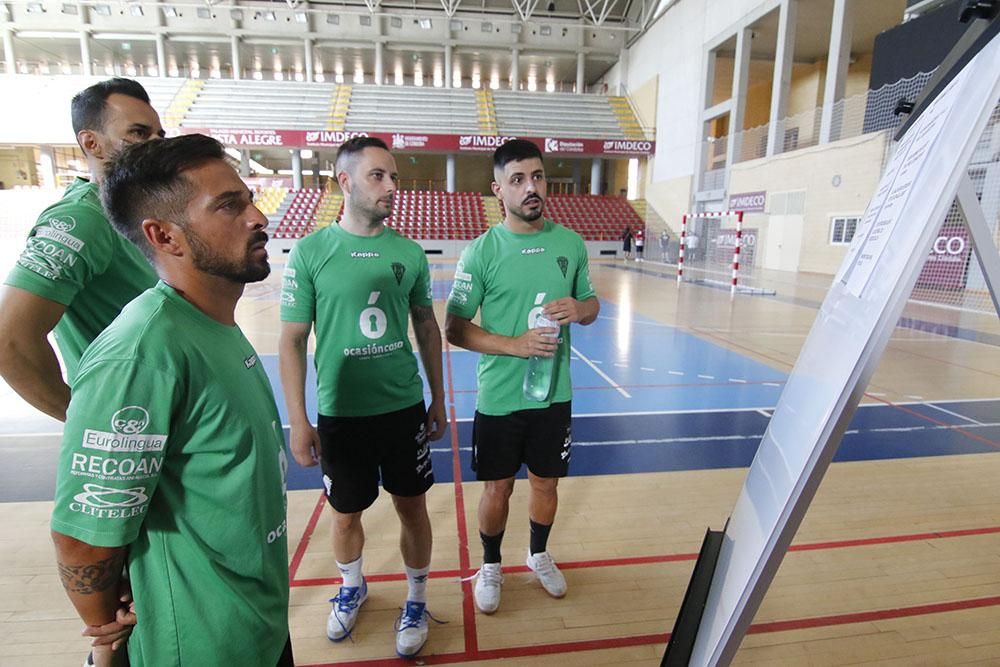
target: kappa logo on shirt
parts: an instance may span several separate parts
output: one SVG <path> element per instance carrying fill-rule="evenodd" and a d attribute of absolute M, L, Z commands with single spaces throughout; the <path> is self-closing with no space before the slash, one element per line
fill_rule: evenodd
<path fill-rule="evenodd" d="M 522 255 L 529 255 L 543 253 L 547 250 L 543 247 L 536 247 L 532 248 L 525 248 L 520 251 Z"/>
<path fill-rule="evenodd" d="M 359 258 L 363 259 L 372 258 L 376 258 L 380 257 L 380 253 L 376 251 L 352 251 L 350 255 L 353 258 Z"/>
<path fill-rule="evenodd" d="M 257 364 L 258 360 L 257 355 L 252 354 L 243 361 L 247 369 L 251 369 Z"/>

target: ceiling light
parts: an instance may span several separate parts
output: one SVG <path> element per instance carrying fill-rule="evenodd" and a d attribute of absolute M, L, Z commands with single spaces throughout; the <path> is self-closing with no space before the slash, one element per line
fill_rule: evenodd
<path fill-rule="evenodd" d="M 111 15 L 111 9 L 110 5 L 104 4 L 98 4 L 93 7 L 94 11 L 97 15 L 106 17 Z"/>
<path fill-rule="evenodd" d="M 231 20 L 236 21 L 243 21 L 244 17 L 243 10 L 239 9 L 231 9 L 230 14 Z"/>
<path fill-rule="evenodd" d="M 327 24 L 335 25 L 339 25 L 340 21 L 339 15 L 335 14 L 327 14 L 326 19 Z"/>
<path fill-rule="evenodd" d="M 463 27 L 462 21 L 453 19 L 449 23 L 449 29 L 454 32 L 462 31 Z"/>
<path fill-rule="evenodd" d="M 41 2 L 28 2 L 26 8 L 27 13 L 38 14 L 46 12 Z"/>
<path fill-rule="evenodd" d="M 430 30 L 432 27 L 432 20 L 429 18 L 420 18 L 418 21 L 420 28 L 426 30 Z"/>
<path fill-rule="evenodd" d="M 315 153 L 310 149 L 302 149 L 300 152 L 300 157 L 305 160 L 313 159 Z"/>
<path fill-rule="evenodd" d="M 540 29 L 540 34 L 543 36 L 550 36 L 552 31 L 551 26 L 547 25 L 542 25 Z"/>
<path fill-rule="evenodd" d="M 493 31 L 493 24 L 490 22 L 483 22 L 481 25 L 481 32 L 488 33 Z"/>
<path fill-rule="evenodd" d="M 68 15 L 78 15 L 79 11 L 78 6 L 74 4 L 64 3 L 62 6 L 61 13 Z"/>
<path fill-rule="evenodd" d="M 196 11 L 198 18 L 203 19 L 211 19 L 212 17 L 211 9 L 207 7 L 199 7 Z"/>
<path fill-rule="evenodd" d="M 511 33 L 514 34 L 520 34 L 522 31 L 522 25 L 519 23 L 512 23 L 511 26 Z"/>
<path fill-rule="evenodd" d="M 393 16 L 390 20 L 391 27 L 399 29 L 402 28 L 402 18 Z"/>
<path fill-rule="evenodd" d="M 295 22 L 303 24 L 308 23 L 308 16 L 306 12 L 302 11 L 298 11 L 294 13 Z"/>
<path fill-rule="evenodd" d="M 372 26 L 372 17 L 369 15 L 359 15 L 359 22 L 361 26 Z"/>
<path fill-rule="evenodd" d="M 162 8 L 164 16 L 170 18 L 176 17 L 179 15 L 177 9 L 170 6 L 166 6 Z"/>
<path fill-rule="evenodd" d="M 268 11 L 263 14 L 263 18 L 268 21 L 276 21 L 276 15 L 274 11 Z"/>
<path fill-rule="evenodd" d="M 130 5 L 129 9 L 131 16 L 136 17 L 142 17 L 144 14 L 143 8 L 139 5 L 134 4 Z"/>

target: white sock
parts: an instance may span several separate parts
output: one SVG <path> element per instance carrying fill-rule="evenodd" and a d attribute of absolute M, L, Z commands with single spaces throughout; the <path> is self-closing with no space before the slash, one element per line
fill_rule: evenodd
<path fill-rule="evenodd" d="M 424 568 L 416 569 L 405 566 L 408 585 L 407 601 L 426 603 L 426 595 L 427 581 L 429 573 L 429 566 Z"/>
<path fill-rule="evenodd" d="M 342 576 L 344 587 L 360 587 L 363 581 L 362 570 L 362 564 L 363 558 L 360 557 L 354 561 L 345 564 L 337 561 L 337 566 Z"/>

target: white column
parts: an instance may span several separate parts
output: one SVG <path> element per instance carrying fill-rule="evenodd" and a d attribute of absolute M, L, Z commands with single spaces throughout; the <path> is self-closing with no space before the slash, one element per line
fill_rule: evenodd
<path fill-rule="evenodd" d="M 376 85 L 382 85 L 384 81 L 383 45 L 380 41 L 376 41 L 374 45 L 375 51 L 375 69 L 374 76 Z"/>
<path fill-rule="evenodd" d="M 39 169 L 39 177 L 43 188 L 53 189 L 57 186 L 54 152 L 52 146 L 40 146 L 39 151 L 40 156 Z"/>
<path fill-rule="evenodd" d="M 241 77 L 241 65 L 240 42 L 240 38 L 236 35 L 231 35 L 230 43 L 232 70 L 232 76 L 234 80 L 239 80 Z"/>
<path fill-rule="evenodd" d="M 80 31 L 81 73 L 85 76 L 91 76 L 93 72 L 92 69 L 91 57 L 89 41 L 89 33 L 85 31 Z"/>
<path fill-rule="evenodd" d="M 750 59 L 751 41 L 751 29 L 747 27 L 740 30 L 737 34 L 731 102 L 729 118 L 730 133 L 727 148 L 726 163 L 727 169 L 731 168 L 740 154 L 741 133 L 744 125 Z"/>
<path fill-rule="evenodd" d="M 302 162 L 301 151 L 298 149 L 291 150 L 293 187 L 295 189 L 301 189 L 303 185 Z"/>
<path fill-rule="evenodd" d="M 771 156 L 781 151 L 784 138 L 783 120 L 787 114 L 787 107 L 792 71 L 794 47 L 797 0 L 781 0 L 773 82 L 766 156 Z"/>
<path fill-rule="evenodd" d="M 167 77 L 167 65 L 165 53 L 165 36 L 158 32 L 155 36 L 155 43 L 157 70 L 158 77 L 163 78 Z"/>
<path fill-rule="evenodd" d="M 603 162 L 601 158 L 593 158 L 591 168 L 591 178 L 590 195 L 600 195 L 601 193 Z"/>
<path fill-rule="evenodd" d="M 619 75 L 618 90 L 613 94 L 621 95 L 625 95 L 627 91 L 627 87 L 629 74 L 629 52 L 627 48 L 624 47 L 620 49 L 619 56 Z"/>
<path fill-rule="evenodd" d="M 304 41 L 304 54 L 305 80 L 308 82 L 314 82 L 313 40 L 307 38 Z"/>
<path fill-rule="evenodd" d="M 520 86 L 519 75 L 519 48 L 513 48 L 511 52 L 511 90 L 519 90 Z"/>
<path fill-rule="evenodd" d="M 853 0 L 834 0 L 834 7 L 830 38 L 821 120 L 820 143 L 825 144 L 839 137 L 843 117 L 834 118 L 834 104 L 844 98 L 850 55 L 853 27 Z"/>
<path fill-rule="evenodd" d="M 443 82 L 446 89 L 451 88 L 452 86 L 453 73 L 452 68 L 452 61 L 453 49 L 452 45 L 450 43 L 445 44 L 444 57 L 444 78 Z"/>
<path fill-rule="evenodd" d="M 582 160 L 574 160 L 572 167 L 573 194 L 580 194 L 582 190 Z"/>
<path fill-rule="evenodd" d="M 239 172 L 241 176 L 247 177 L 251 176 L 250 153 L 249 149 L 240 149 L 240 157 Z"/>
<path fill-rule="evenodd" d="M 2 28 L 2 35 L 6 75 L 11 75 L 16 74 L 16 61 L 13 40 L 13 31 L 8 27 Z"/>
<path fill-rule="evenodd" d="M 577 56 L 576 85 L 576 94 L 583 94 L 585 85 L 585 57 L 583 52 L 579 52 Z"/>
<path fill-rule="evenodd" d="M 448 154 L 446 161 L 446 191 L 450 193 L 456 192 L 456 158 L 454 154 Z"/>

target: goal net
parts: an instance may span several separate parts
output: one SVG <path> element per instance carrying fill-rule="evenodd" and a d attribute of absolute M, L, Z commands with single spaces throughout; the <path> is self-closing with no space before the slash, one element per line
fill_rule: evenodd
<path fill-rule="evenodd" d="M 683 216 L 681 223 L 681 235 L 678 259 L 678 282 L 688 282 L 726 289 L 733 295 L 738 293 L 753 294 L 771 293 L 753 285 L 753 271 L 756 260 L 757 242 L 757 230 L 743 227 L 743 211 L 690 213 Z"/>

